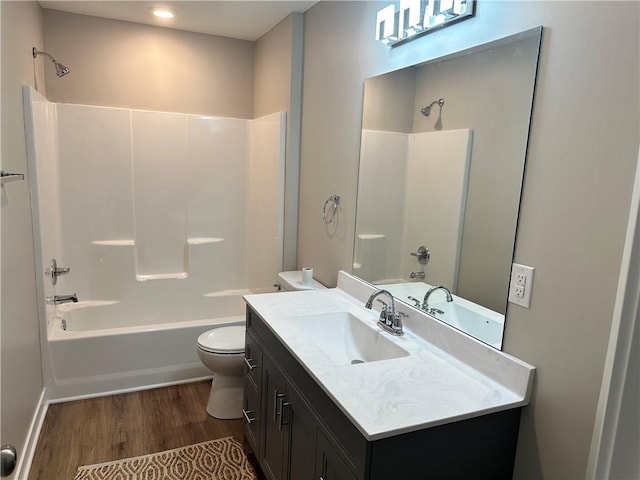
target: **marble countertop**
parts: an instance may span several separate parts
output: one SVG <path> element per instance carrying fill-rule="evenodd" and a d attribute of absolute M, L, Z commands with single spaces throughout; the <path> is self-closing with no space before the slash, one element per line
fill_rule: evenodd
<path fill-rule="evenodd" d="M 244 298 L 292 354 L 369 441 L 521 406 L 528 404 L 534 372 L 534 368 L 515 358 L 494 349 L 452 328 L 414 310 L 405 312 L 409 315 L 405 322 L 405 336 L 396 337 L 385 333 L 388 339 L 407 351 L 409 355 L 382 361 L 375 361 L 353 365 L 338 365 L 296 327 L 296 319 L 304 315 L 350 311 L 375 329 L 378 312 L 364 309 L 364 300 L 375 290 L 341 271 L 337 289 L 248 295 Z"/>

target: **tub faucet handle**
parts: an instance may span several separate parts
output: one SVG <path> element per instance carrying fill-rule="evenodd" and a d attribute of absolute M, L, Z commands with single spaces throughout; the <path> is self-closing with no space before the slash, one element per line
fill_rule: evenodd
<path fill-rule="evenodd" d="M 45 271 L 45 275 L 51 277 L 53 286 L 57 284 L 57 277 L 69 273 L 71 267 L 58 267 L 56 259 L 51 259 L 49 267 Z"/>

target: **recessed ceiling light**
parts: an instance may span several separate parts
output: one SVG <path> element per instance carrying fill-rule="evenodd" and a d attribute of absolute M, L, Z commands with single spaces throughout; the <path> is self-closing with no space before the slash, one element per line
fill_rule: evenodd
<path fill-rule="evenodd" d="M 169 19 L 174 17 L 175 13 L 172 11 L 168 9 L 164 8 L 155 8 L 153 9 L 152 10 L 152 14 L 157 17 L 165 19 Z"/>

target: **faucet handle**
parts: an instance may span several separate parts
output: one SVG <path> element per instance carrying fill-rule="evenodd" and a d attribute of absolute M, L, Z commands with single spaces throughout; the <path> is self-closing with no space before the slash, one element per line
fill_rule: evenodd
<path fill-rule="evenodd" d="M 57 277 L 64 275 L 70 272 L 70 267 L 59 267 L 58 268 L 56 258 L 50 260 L 49 268 L 45 268 L 45 275 L 51 277 L 52 285 L 56 285 L 57 281 Z"/>
<path fill-rule="evenodd" d="M 415 303 L 414 307 L 416 307 L 420 308 L 422 304 L 422 302 L 418 299 L 412 296 L 408 296 L 407 298 Z"/>
<path fill-rule="evenodd" d="M 392 311 L 389 307 L 387 303 L 380 299 L 377 299 L 377 303 L 378 302 L 382 304 L 382 306 L 379 317 L 379 321 L 380 321 L 386 324 L 390 324 L 391 323 Z"/>
<path fill-rule="evenodd" d="M 398 311 L 391 315 L 390 315 L 387 321 L 387 325 L 389 326 L 392 331 L 393 335 L 403 335 L 403 326 L 402 317 L 408 318 L 410 316 L 402 311 Z"/>
<path fill-rule="evenodd" d="M 382 304 L 381 313 L 381 317 L 382 315 L 383 311 L 385 314 L 390 310 L 388 304 L 382 300 L 381 299 L 377 299 L 376 301 Z"/>

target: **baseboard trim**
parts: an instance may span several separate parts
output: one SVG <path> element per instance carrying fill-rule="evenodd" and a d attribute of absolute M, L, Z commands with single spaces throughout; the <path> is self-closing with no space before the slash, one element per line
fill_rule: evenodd
<path fill-rule="evenodd" d="M 183 383 L 187 383 L 211 377 L 211 372 L 200 361 L 191 363 L 107 374 L 88 377 L 77 377 L 66 379 L 55 379 L 49 387 L 48 399 L 52 403 L 57 403 L 81 399 L 106 396 L 116 394 L 144 390 Z"/>
<path fill-rule="evenodd" d="M 31 422 L 26 440 L 22 450 L 23 454 L 19 456 L 17 466 L 12 478 L 16 480 L 25 480 L 28 478 L 33 459 L 40 434 L 49 405 L 47 398 L 47 390 L 45 386 L 42 391 L 37 407 Z"/>
<path fill-rule="evenodd" d="M 65 397 L 52 399 L 47 403 L 53 404 L 99 397 L 135 392 L 171 386 L 208 380 L 212 380 L 212 375 L 200 377 L 161 382 L 154 384 L 147 384 L 136 386 L 95 392 Z"/>

